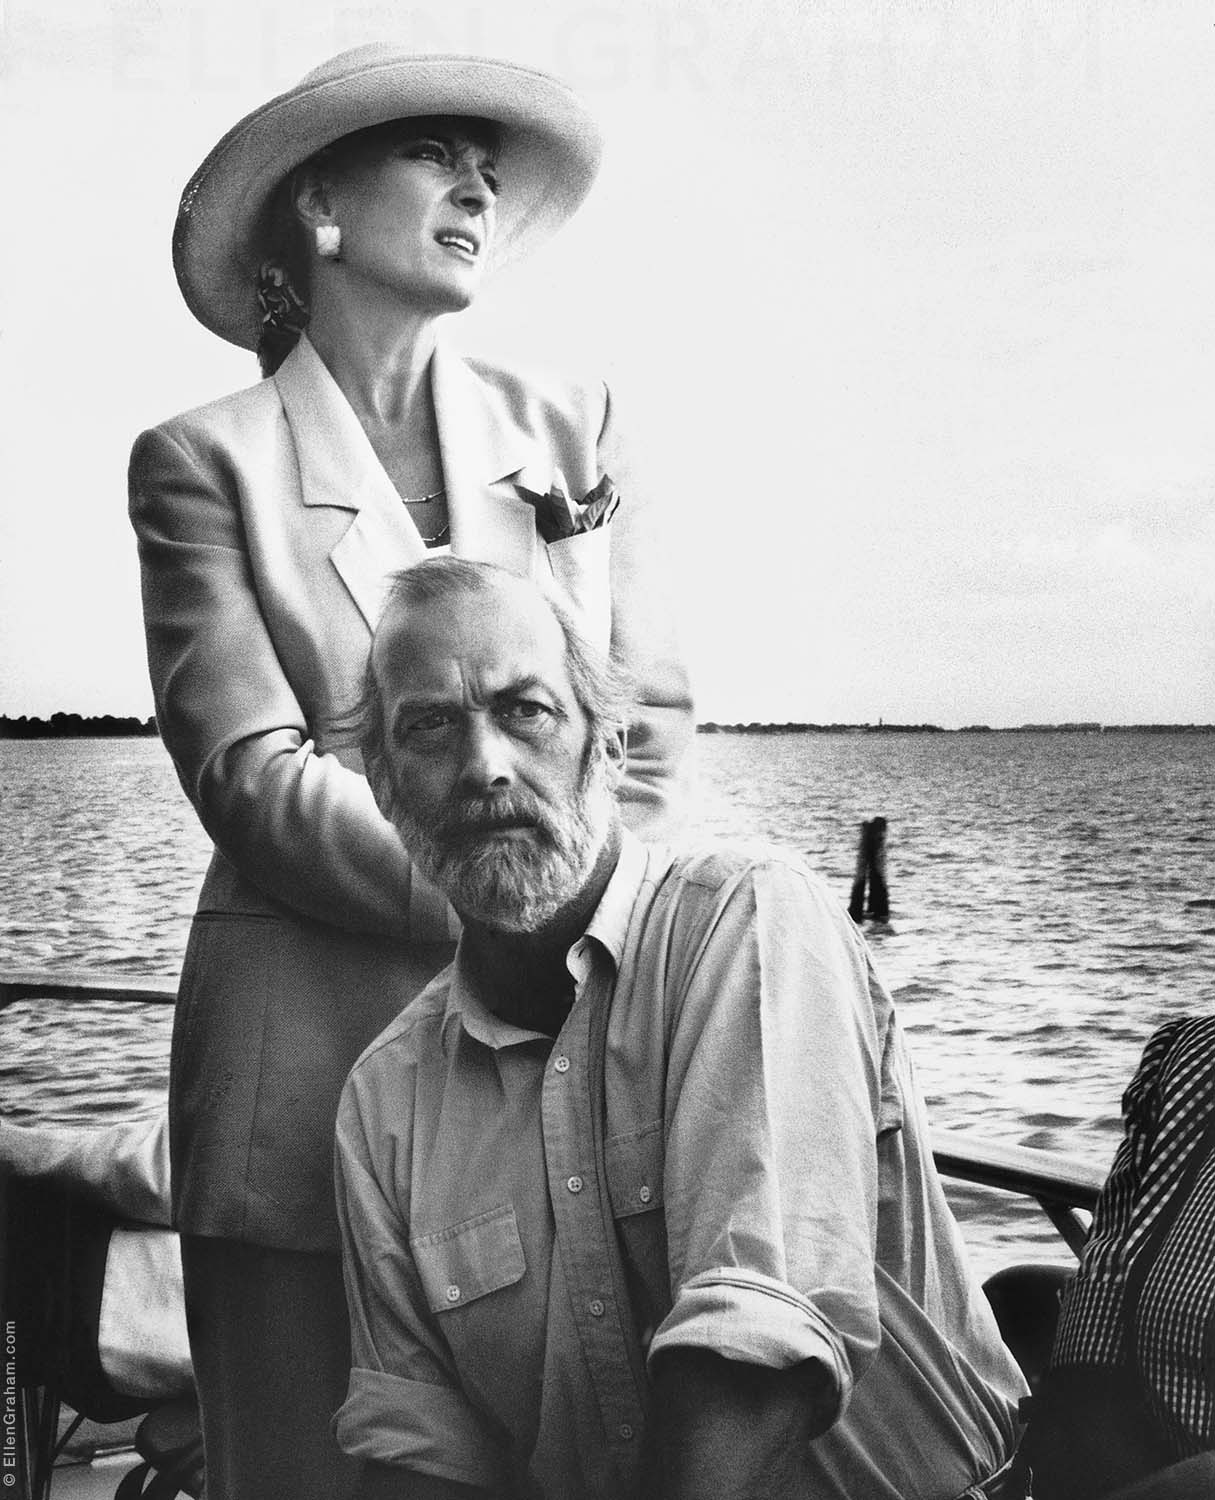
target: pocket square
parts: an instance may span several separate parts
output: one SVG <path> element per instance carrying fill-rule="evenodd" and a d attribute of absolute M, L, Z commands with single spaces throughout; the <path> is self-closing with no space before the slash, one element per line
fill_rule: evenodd
<path fill-rule="evenodd" d="M 542 540 L 547 544 L 604 527 L 610 522 L 620 502 L 620 498 L 609 475 L 605 474 L 581 502 L 572 501 L 560 488 L 552 488 L 547 495 L 518 485 L 520 496 L 534 506 L 536 514 L 537 530 Z"/>

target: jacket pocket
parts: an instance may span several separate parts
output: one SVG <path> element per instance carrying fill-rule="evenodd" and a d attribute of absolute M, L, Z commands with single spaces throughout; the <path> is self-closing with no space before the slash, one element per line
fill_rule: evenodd
<path fill-rule="evenodd" d="M 522 1279 L 526 1265 L 514 1210 L 509 1203 L 438 1232 L 411 1238 L 410 1245 L 431 1313 L 450 1312 Z"/>
<path fill-rule="evenodd" d="M 593 642 L 606 651 L 610 648 L 612 619 L 610 585 L 610 569 L 611 525 L 549 543 L 546 548 L 548 561 L 555 579 L 580 615 L 583 625 Z"/>

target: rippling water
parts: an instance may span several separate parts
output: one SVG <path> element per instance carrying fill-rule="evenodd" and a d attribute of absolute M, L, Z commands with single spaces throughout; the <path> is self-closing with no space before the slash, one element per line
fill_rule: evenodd
<path fill-rule="evenodd" d="M 1105 1165 L 1118 1138 L 1118 1100 L 1150 1031 L 1173 1015 L 1215 1009 L 1215 736 L 1163 734 L 888 735 L 701 735 L 698 740 L 706 830 L 767 837 L 801 850 L 847 901 L 860 820 L 882 813 L 888 820 L 891 923 L 868 933 L 899 1003 L 934 1120 L 1010 1143 L 1052 1147 Z M 0 967 L 175 974 L 208 848 L 157 740 L 0 743 L 4 882 L 0 895 Z M 0 1014 L 0 1107 L 13 1118 L 93 1121 L 158 1106 L 167 1071 L 168 1007 L 22 1003 Z M 960 1189 L 951 1196 L 982 1264 L 1005 1258 L 1010 1245 L 1060 1254 L 1060 1244 L 1035 1208 Z"/>
<path fill-rule="evenodd" d="M 0 959 L 0 970 L 37 969 L 176 976 L 180 967 L 190 914 L 211 847 L 176 781 L 168 756 L 157 739 L 0 741 Z M 0 1011 L 0 1108 L 9 1118 L 60 1122 L 97 1121 L 156 1108 L 166 1089 L 171 1006 L 28 1001 Z"/>

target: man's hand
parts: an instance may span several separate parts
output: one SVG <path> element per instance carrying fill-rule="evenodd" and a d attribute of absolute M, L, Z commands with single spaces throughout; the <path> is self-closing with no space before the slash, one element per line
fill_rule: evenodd
<path fill-rule="evenodd" d="M 654 1404 L 652 1446 L 644 1500 L 793 1500 L 809 1494 L 806 1461 L 809 1444 L 836 1420 L 839 1398 L 834 1381 L 817 1360 L 780 1370 L 728 1360 L 710 1351 L 691 1348 L 667 1350 L 656 1357 L 652 1369 Z"/>

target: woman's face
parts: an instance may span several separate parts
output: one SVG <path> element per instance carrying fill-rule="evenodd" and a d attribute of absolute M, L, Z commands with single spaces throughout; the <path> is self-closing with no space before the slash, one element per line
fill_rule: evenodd
<path fill-rule="evenodd" d="M 339 145 L 330 163 L 318 170 L 329 219 L 341 229 L 341 262 L 345 276 L 363 278 L 371 288 L 393 292 L 419 308 L 435 312 L 457 311 L 470 303 L 478 289 L 493 241 L 498 183 L 495 168 L 497 149 L 492 125 L 454 117 L 429 117 L 395 122 L 360 133 Z"/>

